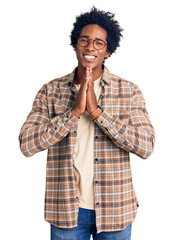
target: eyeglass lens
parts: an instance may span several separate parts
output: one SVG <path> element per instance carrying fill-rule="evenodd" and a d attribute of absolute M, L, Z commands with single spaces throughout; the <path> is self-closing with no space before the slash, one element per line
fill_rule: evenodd
<path fill-rule="evenodd" d="M 104 48 L 105 44 L 104 41 L 96 39 L 94 40 L 89 39 L 85 37 L 79 37 L 78 41 L 79 41 L 80 46 L 86 47 L 86 46 L 90 44 L 91 41 L 93 41 L 93 45 L 95 49 L 100 49 Z"/>

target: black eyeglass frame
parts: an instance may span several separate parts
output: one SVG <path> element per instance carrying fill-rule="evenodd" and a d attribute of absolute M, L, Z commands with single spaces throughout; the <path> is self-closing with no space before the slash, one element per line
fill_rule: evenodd
<path fill-rule="evenodd" d="M 92 40 L 93 47 L 97 50 L 102 50 L 107 44 L 107 42 L 101 39 L 89 39 L 88 37 L 84 36 L 80 36 L 76 38 L 78 39 L 77 40 L 79 44 L 79 45 L 83 47 L 87 47 L 90 43 Z M 101 48 L 96 48 L 94 44 L 96 41 L 100 41 L 104 43 L 104 46 Z M 81 38 L 85 38 L 87 40 L 87 44 L 85 45 L 81 45 L 79 41 L 78 40 Z"/>

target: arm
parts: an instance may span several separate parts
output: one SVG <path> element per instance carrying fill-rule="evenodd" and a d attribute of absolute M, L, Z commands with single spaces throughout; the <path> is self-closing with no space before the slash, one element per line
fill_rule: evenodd
<path fill-rule="evenodd" d="M 20 131 L 19 139 L 20 143 L 20 147 L 22 152 L 25 156 L 29 157 L 38 152 L 47 149 L 51 146 L 62 140 L 69 132 L 72 126 L 76 124 L 79 119 L 72 113 L 70 109 L 66 112 L 60 116 L 57 116 L 51 119 L 48 112 L 47 99 L 46 88 L 44 85 L 41 90 L 37 94 L 33 104 L 32 110 L 28 116 Z"/>
<path fill-rule="evenodd" d="M 134 84 L 134 92 L 132 97 L 131 108 L 130 113 L 129 124 L 125 124 L 124 120 L 118 119 L 120 118 L 115 119 L 109 114 L 104 110 L 100 115 L 95 121 L 102 130 L 103 130 L 105 134 L 109 136 L 115 145 L 123 149 L 128 152 L 131 152 L 139 156 L 144 159 L 150 156 L 153 150 L 155 139 L 155 135 L 154 130 L 149 118 L 146 108 L 144 98 L 139 88 Z"/>

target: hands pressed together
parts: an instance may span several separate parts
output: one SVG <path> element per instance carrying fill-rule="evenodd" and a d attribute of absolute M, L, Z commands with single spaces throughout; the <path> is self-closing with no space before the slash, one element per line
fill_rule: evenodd
<path fill-rule="evenodd" d="M 82 81 L 81 86 L 77 94 L 77 98 L 74 106 L 72 110 L 72 112 L 76 117 L 80 117 L 86 110 L 89 113 L 93 112 L 97 107 L 97 101 L 96 96 L 94 90 L 94 83 L 93 79 L 92 68 L 91 67 L 87 67 L 86 70 L 86 72 Z"/>

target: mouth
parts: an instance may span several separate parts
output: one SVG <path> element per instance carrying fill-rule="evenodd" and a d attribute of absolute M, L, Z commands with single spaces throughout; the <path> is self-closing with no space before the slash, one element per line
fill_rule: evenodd
<path fill-rule="evenodd" d="M 85 61 L 92 62 L 94 61 L 97 56 L 88 54 L 83 54 L 83 56 L 85 60 Z"/>

